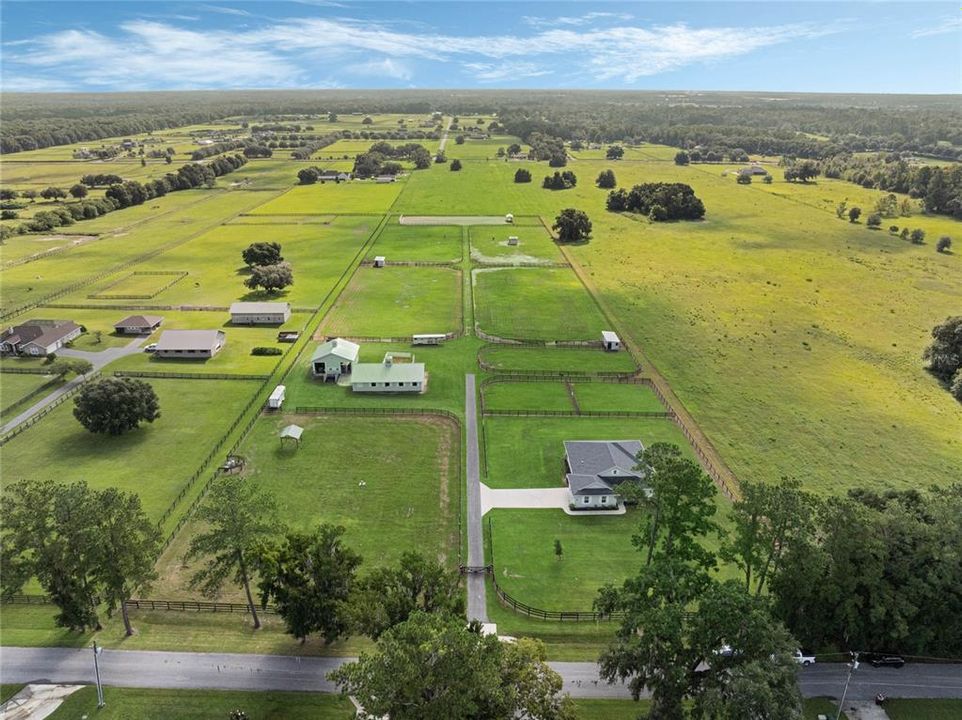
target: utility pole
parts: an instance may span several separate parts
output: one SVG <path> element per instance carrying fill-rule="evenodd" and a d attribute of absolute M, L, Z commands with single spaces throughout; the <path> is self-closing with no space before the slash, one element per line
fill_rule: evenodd
<path fill-rule="evenodd" d="M 858 658 L 860 652 L 852 652 L 852 661 L 849 665 L 849 670 L 842 697 L 839 703 L 838 709 L 835 720 L 840 720 L 845 699 L 850 682 L 854 671 L 858 669 L 859 665 Z"/>
<path fill-rule="evenodd" d="M 96 642 L 94 641 L 92 649 L 93 649 L 95 671 L 98 705 L 98 709 L 105 706 L 104 696 L 99 667 L 99 656 L 101 653 L 103 648 L 97 646 Z"/>

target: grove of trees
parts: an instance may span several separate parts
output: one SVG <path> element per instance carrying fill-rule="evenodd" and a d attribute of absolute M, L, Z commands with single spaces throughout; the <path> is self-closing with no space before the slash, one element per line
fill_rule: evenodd
<path fill-rule="evenodd" d="M 606 204 L 609 211 L 640 213 L 658 221 L 669 220 L 692 220 L 701 219 L 705 213 L 704 205 L 689 185 L 681 183 L 646 183 L 633 186 L 631 190 L 619 189 L 609 193 Z"/>

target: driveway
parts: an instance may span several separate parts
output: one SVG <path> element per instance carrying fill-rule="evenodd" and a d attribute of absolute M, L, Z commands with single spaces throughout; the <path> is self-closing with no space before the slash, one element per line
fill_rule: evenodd
<path fill-rule="evenodd" d="M 578 516 L 595 515 L 621 515 L 626 512 L 625 507 L 620 504 L 617 510 L 579 511 L 572 511 L 569 504 L 570 500 L 567 488 L 562 487 L 552 488 L 498 489 L 490 488 L 483 483 L 480 484 L 482 515 L 495 508 L 537 509 L 559 509 L 570 515 Z"/>
<path fill-rule="evenodd" d="M 32 417 L 87 380 L 94 373 L 113 361 L 123 357 L 141 352 L 140 345 L 147 338 L 143 337 L 135 337 L 126 346 L 110 348 L 99 352 L 92 352 L 63 348 L 58 351 L 57 355 L 67 357 L 80 358 L 90 361 L 93 367 L 90 373 L 76 377 L 40 400 L 32 406 L 0 427 L 0 435 L 7 433 Z"/>
<path fill-rule="evenodd" d="M 471 567 L 479 567 L 484 565 L 484 557 L 481 488 L 479 462 L 480 453 L 477 423 L 476 390 L 475 375 L 466 373 L 465 384 L 465 427 L 467 444 L 466 453 L 467 513 L 468 556 L 467 565 Z M 487 623 L 485 574 L 480 573 L 467 573 L 467 615 L 469 620 L 477 620 Z"/>

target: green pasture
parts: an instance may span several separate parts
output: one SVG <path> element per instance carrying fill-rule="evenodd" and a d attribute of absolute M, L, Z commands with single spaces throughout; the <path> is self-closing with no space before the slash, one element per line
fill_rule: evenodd
<path fill-rule="evenodd" d="M 117 487 L 140 495 L 145 511 L 153 518 L 159 518 L 256 390 L 259 384 L 251 381 L 185 380 L 150 379 L 150 383 L 158 395 L 161 413 L 160 419 L 120 436 L 99 435 L 88 432 L 72 415 L 73 403 L 69 401 L 56 408 L 38 424 L 16 436 L 3 447 L 4 475 L 6 485 L 21 479 L 54 479 L 64 482 L 85 480 L 95 488 Z"/>
<path fill-rule="evenodd" d="M 0 373 L 0 418 L 7 419 L 14 417 L 17 413 L 29 407 L 30 401 L 36 401 L 43 398 L 48 392 L 36 392 L 48 385 L 51 393 L 57 386 L 52 376 L 38 374 Z"/>
<path fill-rule="evenodd" d="M 575 406 L 564 382 L 557 381 L 519 382 L 502 381 L 488 383 L 483 388 L 486 410 L 541 410 L 574 412 Z M 651 412 L 664 412 L 665 408 L 651 389 L 643 385 L 590 382 L 571 382 L 577 406 L 583 411 Z"/>
<path fill-rule="evenodd" d="M 342 139 L 322 148 L 315 153 L 314 159 L 333 158 L 343 158 L 345 155 L 352 159 L 358 154 L 366 153 L 377 140 L 367 139 Z"/>
<path fill-rule="evenodd" d="M 565 384 L 561 382 L 494 382 L 482 386 L 486 410 L 545 410 L 573 412 L 574 407 Z"/>
<path fill-rule="evenodd" d="M 336 183 L 327 182 L 296 186 L 277 198 L 261 205 L 251 212 L 256 215 L 287 214 L 303 215 L 312 214 L 383 214 L 389 210 L 404 186 L 404 181 L 380 184 L 371 180 Z"/>
<path fill-rule="evenodd" d="M 445 268 L 403 267 L 389 267 L 382 268 L 360 267 L 323 324 L 324 332 L 329 335 L 395 337 L 424 333 L 443 333 L 459 329 L 461 322 L 461 280 L 459 272 Z"/>
<path fill-rule="evenodd" d="M 39 190 L 49 186 L 60 187 L 65 190 L 79 182 L 82 176 L 89 174 L 115 174 L 126 180 L 135 180 L 141 182 L 162 177 L 168 173 L 175 172 L 183 164 L 183 160 L 176 161 L 168 166 L 163 159 L 148 159 L 147 164 L 142 166 L 139 159 L 116 159 L 103 162 L 95 161 L 47 162 L 40 160 L 27 162 L 26 153 L 19 153 L 5 157 L 0 165 L 0 177 L 4 186 L 20 190 L 25 189 Z"/>
<path fill-rule="evenodd" d="M 209 201 L 215 194 L 205 190 L 196 189 L 175 192 L 146 202 L 142 204 L 114 211 L 93 219 L 80 221 L 57 230 L 62 232 L 73 233 L 96 234 L 102 235 L 116 233 L 121 237 L 127 236 L 132 229 L 148 222 L 160 222 L 169 217 L 181 222 L 192 217 L 187 211 L 195 207 L 200 210 L 199 204 Z"/>
<path fill-rule="evenodd" d="M 96 235 L 58 234 L 39 235 L 35 234 L 26 234 L 22 235 L 13 235 L 7 238 L 0 248 L 0 272 L 4 265 L 29 257 L 36 256 L 53 251 L 60 251 L 65 248 L 98 239 Z"/>
<path fill-rule="evenodd" d="M 604 212 L 602 193 L 582 206 L 594 221 L 594 236 L 588 244 L 569 249 L 602 301 L 663 374 L 736 474 L 768 481 L 792 475 L 820 494 L 843 492 L 850 487 L 907 488 L 946 482 L 962 473 L 962 407 L 922 369 L 921 357 L 933 325 L 958 311 L 962 293 L 962 264 L 958 254 L 937 254 L 931 244 L 917 246 L 836 218 L 832 211 L 812 206 L 811 193 L 837 191 L 851 197 L 863 191 L 853 185 L 823 181 L 807 186 L 776 181 L 766 190 L 763 185 L 740 186 L 718 172 L 667 164 L 625 163 L 618 172 L 622 185 L 649 179 L 689 182 L 708 207 L 703 222 L 656 223 Z M 945 233 L 962 238 L 962 224 L 942 217 L 912 218 L 911 226 L 928 227 L 929 239 Z"/>
<path fill-rule="evenodd" d="M 600 348 L 556 347 L 537 348 L 517 347 L 502 345 L 486 345 L 480 350 L 479 357 L 495 369 L 504 371 L 547 372 L 633 372 L 636 368 L 631 356 L 625 352 L 603 352 Z"/>
<path fill-rule="evenodd" d="M 143 720 L 163 720 L 174 717 L 184 720 L 208 720 L 215 717 L 225 719 L 232 710 L 242 710 L 250 720 L 300 719 L 307 720 L 344 720 L 353 717 L 354 708 L 347 698 L 336 694 L 297 692 L 278 692 L 138 689 L 106 687 L 104 693 L 106 707 L 98 709 L 96 687 L 87 686 L 68 696 L 61 706 L 50 715 L 51 720 L 72 720 L 95 715 L 102 720 L 139 718 Z"/>
<path fill-rule="evenodd" d="M 178 273 L 187 271 L 162 271 L 169 274 L 153 274 L 134 270 L 118 275 L 90 294 L 113 295 L 146 295 L 153 297 L 164 291 L 168 285 L 172 286 L 187 279 Z"/>
<path fill-rule="evenodd" d="M 458 158 L 465 162 L 504 161 L 496 156 L 499 148 L 507 149 L 509 145 L 516 143 L 521 144 L 526 153 L 527 148 L 520 139 L 513 136 L 494 136 L 484 140 L 471 139 L 467 134 L 467 127 L 461 130 L 450 130 L 449 138 L 445 148 L 445 154 L 450 159 Z M 455 142 L 455 138 L 462 133 L 466 136 L 463 144 L 459 145 Z M 468 124 L 468 128 L 474 127 Z"/>
<path fill-rule="evenodd" d="M 587 417 L 519 417 L 489 416 L 482 420 L 487 484 L 495 488 L 559 487 L 564 485 L 564 440 L 640 440 L 645 447 L 657 442 L 668 442 L 679 446 L 685 454 L 691 456 L 690 447 L 679 429 L 667 419 L 638 417 L 622 418 Z"/>
<path fill-rule="evenodd" d="M 232 219 L 227 225 L 256 225 L 260 226 L 283 225 L 330 225 L 337 216 L 333 214 L 329 215 L 305 215 L 301 216 L 283 215 L 269 216 L 247 215 L 241 215 Z"/>
<path fill-rule="evenodd" d="M 231 173 L 217 178 L 216 186 L 230 189 L 260 191 L 265 190 L 281 190 L 289 188 L 297 183 L 297 172 L 299 168 L 292 160 L 277 156 L 279 151 L 275 151 L 275 156 L 271 158 L 257 159 L 250 159 L 245 165 Z"/>
<path fill-rule="evenodd" d="M 521 265 L 535 265 L 547 262 L 563 262 L 562 257 L 555 242 L 544 228 L 536 226 L 524 227 L 506 225 L 502 227 L 471 226 L 470 231 L 471 257 L 473 261 L 481 263 L 509 263 Z M 510 246 L 507 241 L 510 236 L 518 237 L 518 245 Z"/>
<path fill-rule="evenodd" d="M 574 383 L 575 394 L 578 404 L 583 411 L 620 411 L 643 412 L 664 412 L 665 408 L 660 402 L 652 389 L 644 385 L 615 383 L 590 382 L 588 383 Z"/>
<path fill-rule="evenodd" d="M 485 332 L 506 338 L 526 340 L 597 340 L 607 324 L 594 302 L 573 271 L 566 268 L 500 268 L 473 271 L 476 323 Z"/>
<path fill-rule="evenodd" d="M 397 224 L 389 221 L 385 226 L 374 245 L 368 253 L 368 260 L 382 254 L 389 261 L 423 261 L 440 262 L 459 261 L 462 255 L 462 229 L 456 226 L 410 226 Z"/>
<path fill-rule="evenodd" d="M 962 699 L 901 699 L 893 698 L 886 701 L 885 710 L 891 720 L 956 720 L 962 716 Z"/>

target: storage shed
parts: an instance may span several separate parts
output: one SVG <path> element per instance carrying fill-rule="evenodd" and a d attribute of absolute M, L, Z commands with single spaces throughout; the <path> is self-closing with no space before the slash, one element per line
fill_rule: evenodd
<path fill-rule="evenodd" d="M 509 236 L 507 240 L 507 245 L 510 246 L 518 246 L 519 242 L 519 240 L 518 236 Z"/>
<path fill-rule="evenodd" d="M 602 345 L 606 351 L 618 351 L 621 347 L 621 342 L 619 336 L 615 333 L 611 331 L 602 331 Z"/>
<path fill-rule="evenodd" d="M 384 256 L 377 256 L 374 258 L 373 265 L 376 268 L 384 268 L 386 260 Z"/>
<path fill-rule="evenodd" d="M 514 218 L 513 214 L 509 213 L 508 212 L 505 216 L 505 222 L 508 223 L 513 223 Z"/>

